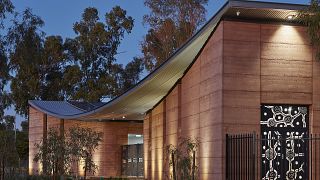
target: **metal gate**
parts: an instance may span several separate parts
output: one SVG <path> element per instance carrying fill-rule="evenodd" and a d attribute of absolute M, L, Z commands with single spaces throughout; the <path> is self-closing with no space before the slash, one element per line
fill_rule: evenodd
<path fill-rule="evenodd" d="M 226 140 L 226 180 L 237 179 L 244 179 L 281 180 L 320 180 L 320 135 L 311 135 L 309 132 L 309 116 L 308 107 L 304 105 L 275 105 L 265 104 L 261 106 L 261 131 L 258 135 L 254 133 L 249 134 L 231 135 L 227 135 Z"/>
<path fill-rule="evenodd" d="M 261 180 L 274 179 L 308 179 L 308 157 L 307 159 L 308 144 L 305 140 L 309 133 L 308 126 L 309 128 L 308 119 L 309 121 L 308 112 L 308 107 L 301 105 L 261 105 L 261 139 L 263 140 L 261 146 Z"/>
<path fill-rule="evenodd" d="M 226 180 L 256 180 L 260 179 L 271 180 L 320 180 L 320 135 L 311 135 L 301 138 L 278 138 L 264 139 L 254 133 L 249 133 L 251 134 L 226 135 Z M 272 144 L 289 142 L 291 144 L 298 144 L 303 143 L 307 148 L 301 147 L 301 148 L 297 147 L 296 151 L 294 152 L 294 158 L 299 157 L 298 161 L 292 161 L 290 165 L 288 160 L 293 154 L 287 153 L 292 148 L 289 148 L 286 154 L 280 153 L 268 154 L 275 157 L 269 159 L 279 159 L 279 165 L 272 169 L 273 165 L 278 163 L 274 161 L 266 160 L 266 155 L 265 150 L 261 150 L 262 146 L 271 142 Z M 291 165 L 291 169 L 295 169 L 292 174 L 287 173 Z M 301 149 L 303 149 L 304 153 L 303 156 L 299 156 Z M 265 166 L 264 159 L 270 166 Z M 284 175 L 286 176 L 279 176 Z"/>

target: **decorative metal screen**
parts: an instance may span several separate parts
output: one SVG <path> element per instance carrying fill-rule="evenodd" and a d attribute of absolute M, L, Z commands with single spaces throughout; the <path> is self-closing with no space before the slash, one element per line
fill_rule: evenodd
<path fill-rule="evenodd" d="M 261 138 L 265 140 L 261 144 L 261 151 L 262 155 L 261 160 L 261 178 L 264 180 L 290 180 L 299 179 L 308 180 L 308 145 L 303 138 L 308 137 L 309 118 L 308 107 L 303 105 L 261 105 Z"/>

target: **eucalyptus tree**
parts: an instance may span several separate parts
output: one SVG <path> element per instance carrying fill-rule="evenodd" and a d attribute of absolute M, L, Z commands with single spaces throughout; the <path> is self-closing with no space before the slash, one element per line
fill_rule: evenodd
<path fill-rule="evenodd" d="M 149 14 L 144 16 L 144 21 L 150 28 L 143 41 L 141 45 L 144 58 L 144 63 L 147 70 L 151 71 L 157 67 L 162 63 L 180 47 L 184 43 L 194 34 L 199 26 L 205 22 L 205 17 L 206 11 L 205 6 L 208 2 L 208 0 L 145 0 L 145 5 L 151 10 Z"/>
<path fill-rule="evenodd" d="M 86 8 L 83 13 L 80 21 L 75 23 L 73 29 L 76 34 L 75 38 L 66 38 L 64 41 L 60 35 L 48 36 L 41 30 L 45 22 L 38 16 L 34 15 L 30 9 L 26 9 L 21 15 L 17 15 L 8 33 L 7 38 L 10 45 L 9 67 L 13 75 L 11 82 L 12 99 L 14 103 L 16 111 L 20 114 L 26 116 L 28 112 L 28 100 L 32 99 L 45 100 L 67 100 L 90 101 L 99 101 L 105 98 L 112 98 L 120 94 L 138 82 L 142 69 L 142 60 L 134 59 L 125 66 L 117 63 L 116 58 L 118 48 L 125 34 L 129 34 L 132 30 L 134 21 L 132 17 L 127 15 L 126 11 L 117 6 L 104 15 L 104 21 L 101 21 L 99 14 L 96 8 Z"/>
<path fill-rule="evenodd" d="M 9 63 L 13 76 L 11 80 L 11 96 L 14 102 L 15 110 L 22 115 L 27 115 L 28 100 L 33 99 L 59 99 L 58 95 L 52 93 L 48 96 L 48 92 L 55 92 L 54 90 L 50 91 L 46 91 L 46 86 L 51 85 L 52 88 L 56 86 L 51 84 L 50 77 L 54 73 L 53 66 L 54 63 L 58 64 L 62 59 L 56 59 L 55 54 L 56 53 L 55 49 L 57 45 L 54 43 L 61 43 L 59 37 L 49 37 L 45 38 L 45 33 L 40 29 L 44 24 L 42 19 L 32 13 L 31 9 L 26 9 L 21 16 L 17 16 L 14 21 L 12 26 L 9 30 L 7 37 L 10 44 L 10 63 Z M 51 43 L 50 47 L 47 43 Z M 55 70 L 59 69 L 58 66 Z M 51 39 L 57 39 L 55 41 Z"/>
<path fill-rule="evenodd" d="M 90 7 L 85 9 L 82 15 L 82 19 L 74 24 L 73 30 L 77 35 L 75 38 L 66 40 L 66 46 L 68 49 L 68 56 L 73 62 L 68 66 L 64 75 L 64 82 L 68 84 L 66 86 L 67 91 L 71 93 L 70 97 L 73 99 L 92 101 L 100 101 L 102 97 L 114 97 L 117 93 L 117 76 L 119 76 L 119 68 L 122 68 L 116 62 L 117 51 L 122 39 L 126 33 L 130 33 L 133 27 L 133 18 L 127 15 L 125 10 L 121 9 L 118 5 L 109 12 L 104 15 L 104 22 L 100 20 L 98 10 L 95 8 Z"/>
<path fill-rule="evenodd" d="M 5 109 L 9 106 L 11 102 L 10 103 L 9 95 L 4 89 L 5 86 L 9 80 L 9 66 L 8 64 L 9 62 L 6 49 L 6 42 L 4 36 L 1 32 L 5 32 L 5 27 L 3 23 L 3 22 L 7 17 L 8 14 L 13 13 L 14 7 L 11 1 L 9 0 L 1 0 L 0 3 L 0 119 L 1 121 L 4 117 L 4 109 Z"/>

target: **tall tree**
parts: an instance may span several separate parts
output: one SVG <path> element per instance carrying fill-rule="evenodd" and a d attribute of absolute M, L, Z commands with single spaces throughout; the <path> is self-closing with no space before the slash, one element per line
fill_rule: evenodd
<path fill-rule="evenodd" d="M 117 64 L 115 57 L 121 41 L 126 33 L 130 33 L 133 26 L 133 21 L 132 17 L 126 15 L 126 11 L 117 6 L 109 12 L 105 14 L 105 22 L 100 21 L 97 9 L 93 8 L 86 8 L 80 21 L 75 23 L 73 28 L 76 34 L 76 38 L 68 38 L 64 41 L 60 36 L 45 36 L 45 33 L 40 29 L 44 24 L 40 17 L 33 14 L 30 9 L 26 9 L 23 13 L 21 18 L 16 18 L 11 29 L 9 31 L 7 40 L 10 42 L 10 67 L 14 74 L 11 84 L 12 98 L 15 104 L 16 111 L 22 115 L 27 115 L 28 100 L 32 99 L 45 100 L 72 100 L 99 101 L 105 97 L 110 98 L 117 96 L 137 82 L 142 71 L 142 61 L 136 58 L 124 68 L 122 64 Z"/>
<path fill-rule="evenodd" d="M 205 6 L 209 0 L 145 0 L 145 5 L 150 8 L 151 11 L 150 14 L 144 16 L 144 22 L 150 26 L 150 28 L 141 45 L 144 56 L 144 63 L 147 70 L 152 71 L 162 63 L 180 47 L 189 38 L 195 33 L 197 29 L 205 20 L 205 12 L 206 14 Z"/>
<path fill-rule="evenodd" d="M 113 67 L 114 76 L 115 80 L 113 95 L 116 96 L 120 95 L 132 87 L 139 82 L 140 78 L 140 75 L 144 69 L 144 67 L 143 60 L 140 58 L 134 57 L 132 61 L 128 63 L 124 68 L 122 64 L 115 64 Z"/>
<path fill-rule="evenodd" d="M 109 97 L 113 97 L 116 92 L 115 92 L 114 88 L 117 82 L 116 82 L 115 77 L 118 73 L 114 71 L 116 69 L 115 56 L 121 41 L 126 33 L 130 33 L 133 27 L 133 21 L 132 17 L 126 15 L 126 11 L 117 6 L 110 11 L 111 12 L 105 14 L 105 23 L 100 21 L 98 12 L 96 8 L 85 8 L 81 21 L 74 24 L 74 30 L 77 35 L 74 39 L 68 39 L 66 42 L 66 46 L 69 50 L 69 57 L 74 60 L 74 63 L 67 68 L 64 82 L 81 80 L 78 82 L 71 85 L 66 89 L 74 94 L 71 95 L 73 99 L 77 99 L 91 101 L 99 101 L 104 96 Z M 75 80 L 74 74 L 81 78 Z"/>
<path fill-rule="evenodd" d="M 9 79 L 9 72 L 8 61 L 3 42 L 1 42 L 1 34 L 0 36 L 0 120 L 3 119 L 4 115 L 4 111 L 10 104 L 9 94 L 4 90 L 4 88 L 7 83 Z"/>
<path fill-rule="evenodd" d="M 1 120 L 0 118 L 0 180 L 8 179 L 12 177 L 13 174 L 10 174 L 10 171 L 7 170 L 16 167 L 18 167 L 18 159 L 19 157 L 15 146 L 16 138 L 14 128 L 15 117 L 11 116 L 3 116 L 5 117 Z"/>
<path fill-rule="evenodd" d="M 18 163 L 18 155 L 15 147 L 15 143 L 12 143 L 15 141 L 14 137 L 14 131 L 10 130 L 3 130 L 5 131 L 0 131 L 0 140 L 1 144 L 0 149 L 0 180 L 3 180 L 12 178 L 12 176 L 10 177 L 8 169 L 13 167 L 17 167 Z"/>
<path fill-rule="evenodd" d="M 0 34 L 0 114 L 0 120 L 2 120 L 4 115 L 4 109 L 6 109 L 10 104 L 9 97 L 7 92 L 5 92 L 4 88 L 7 83 L 9 79 L 9 72 L 8 59 L 6 49 L 6 43 L 2 34 Z M 6 17 L 8 13 L 12 13 L 14 8 L 14 7 L 10 0 L 1 0 L 0 2 L 0 33 L 2 32 L 1 31 L 4 31 L 4 26 L 3 21 Z"/>
<path fill-rule="evenodd" d="M 30 9 L 26 9 L 22 14 L 22 18 L 20 21 L 17 17 L 8 33 L 8 40 L 11 46 L 10 61 L 10 68 L 14 73 L 11 84 L 12 98 L 15 104 L 16 111 L 22 115 L 27 115 L 28 100 L 32 99 L 53 100 L 62 100 L 64 96 L 63 95 L 61 82 L 63 75 L 63 65 L 65 61 L 64 51 L 64 47 L 62 39 L 60 36 L 53 36 L 45 37 L 45 33 L 40 30 L 44 23 L 41 18 L 33 14 Z"/>
<path fill-rule="evenodd" d="M 17 112 L 24 115 L 27 113 L 27 101 L 30 99 L 38 99 L 40 96 L 40 83 L 39 79 L 41 75 L 40 74 L 41 68 L 40 70 L 41 57 L 43 38 L 43 33 L 39 32 L 39 28 L 43 26 L 44 22 L 37 16 L 33 15 L 30 9 L 26 9 L 23 13 L 21 23 L 16 19 L 13 26 L 10 30 L 8 34 L 8 39 L 11 45 L 10 66 L 15 75 L 12 79 L 11 85 L 12 97 L 15 103 L 15 107 Z"/>
<path fill-rule="evenodd" d="M 143 67 L 143 60 L 140 58 L 135 57 L 133 60 L 126 65 L 123 72 L 122 73 L 122 85 L 121 90 L 122 88 L 122 93 L 132 87 L 139 82 L 140 78 L 140 75 L 144 68 Z"/>

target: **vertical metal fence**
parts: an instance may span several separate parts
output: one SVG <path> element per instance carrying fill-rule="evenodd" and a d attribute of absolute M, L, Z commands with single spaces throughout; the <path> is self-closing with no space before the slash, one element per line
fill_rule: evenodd
<path fill-rule="evenodd" d="M 226 180 L 254 180 L 258 179 L 267 180 L 297 180 L 301 179 L 306 180 L 320 180 L 320 135 L 310 135 L 304 138 L 285 139 L 283 138 L 262 139 L 254 133 L 249 134 L 226 135 Z M 270 146 L 275 148 L 273 149 L 265 149 L 267 143 Z M 293 144 L 293 148 L 289 146 Z"/>

